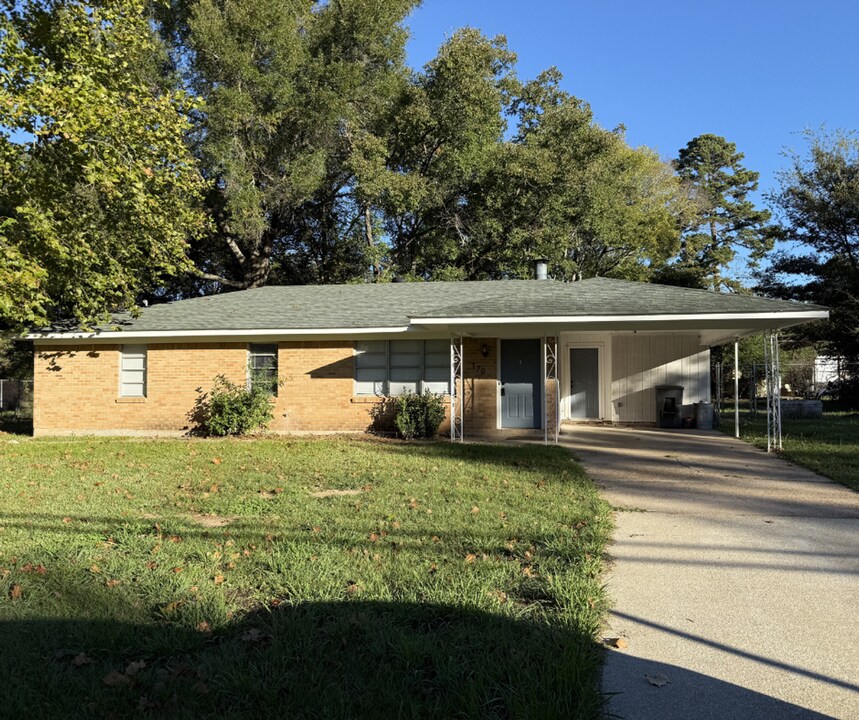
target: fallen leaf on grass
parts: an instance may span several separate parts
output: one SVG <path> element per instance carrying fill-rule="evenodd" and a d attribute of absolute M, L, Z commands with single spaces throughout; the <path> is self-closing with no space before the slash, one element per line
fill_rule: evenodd
<path fill-rule="evenodd" d="M 182 569 L 184 568 L 176 566 L 178 567 L 173 567 L 172 570 L 173 573 L 180 573 L 184 570 Z"/>
<path fill-rule="evenodd" d="M 81 652 L 72 659 L 71 664 L 77 667 L 79 667 L 93 663 L 93 660 L 89 656 L 82 652 Z"/>
<path fill-rule="evenodd" d="M 209 622 L 205 621 L 202 621 L 197 624 L 196 629 L 199 632 L 205 634 L 212 634 L 212 628 Z"/>
<path fill-rule="evenodd" d="M 105 676 L 102 681 L 105 686 L 118 688 L 123 687 L 129 687 L 132 683 L 132 679 L 128 676 L 113 670 L 112 672 Z"/>
<path fill-rule="evenodd" d="M 471 514 L 478 514 L 480 511 L 479 507 L 475 506 L 470 510 Z"/>
<path fill-rule="evenodd" d="M 146 662 L 142 660 L 137 661 L 133 661 L 129 663 L 125 670 L 125 674 L 128 676 L 133 676 L 138 672 L 146 667 Z"/>
<path fill-rule="evenodd" d="M 618 637 L 616 638 L 606 638 L 605 643 L 606 645 L 620 649 L 624 649 L 628 647 L 628 642 L 623 638 Z"/>
<path fill-rule="evenodd" d="M 660 673 L 654 674 L 645 674 L 644 676 L 647 681 L 652 685 L 658 687 L 662 687 L 670 682 L 670 681 L 664 674 Z"/>
<path fill-rule="evenodd" d="M 62 520 L 62 522 L 67 524 L 73 522 L 73 519 L 70 517 L 64 517 Z"/>
<path fill-rule="evenodd" d="M 116 579 L 110 579 L 106 581 L 106 587 L 111 588 L 115 587 L 121 584 L 121 581 L 120 581 Z"/>
<path fill-rule="evenodd" d="M 218 457 L 212 459 L 212 464 L 218 465 L 222 464 L 222 459 Z"/>
<path fill-rule="evenodd" d="M 146 563 L 146 566 L 148 570 L 153 571 L 158 568 L 158 563 L 154 561 L 150 561 Z"/>
<path fill-rule="evenodd" d="M 20 584 L 13 584 L 9 592 L 10 599 L 15 600 L 20 600 L 22 597 L 22 590 Z"/>
<path fill-rule="evenodd" d="M 218 585 L 223 583 L 225 579 L 223 575 L 216 575 L 213 580 L 216 585 Z"/>
<path fill-rule="evenodd" d="M 472 553 L 470 553 L 466 555 L 465 560 L 466 563 L 474 563 L 476 560 L 476 555 Z"/>

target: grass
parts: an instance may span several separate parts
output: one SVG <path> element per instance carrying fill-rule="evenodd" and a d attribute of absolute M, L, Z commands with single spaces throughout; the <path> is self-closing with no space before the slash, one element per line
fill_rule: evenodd
<path fill-rule="evenodd" d="M 600 716 L 598 632 L 606 601 L 599 578 L 610 525 L 609 508 L 569 454 L 559 448 L 405 443 L 360 440 L 142 441 L 111 439 L 42 440 L 0 435 L 0 639 L 0 701 L 8 717 L 345 718 L 592 718 Z"/>
<path fill-rule="evenodd" d="M 812 470 L 854 490 L 859 492 L 859 413 L 826 411 L 821 419 L 799 419 L 783 418 L 782 422 L 784 457 L 797 464 Z M 759 447 L 767 448 L 766 415 L 760 412 L 755 419 L 741 408 L 741 437 Z M 733 430 L 733 414 L 723 422 L 723 428 L 727 433 Z"/>

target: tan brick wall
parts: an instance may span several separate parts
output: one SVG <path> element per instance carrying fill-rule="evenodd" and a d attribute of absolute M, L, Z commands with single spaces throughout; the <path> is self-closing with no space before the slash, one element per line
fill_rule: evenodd
<path fill-rule="evenodd" d="M 497 411 L 498 383 L 498 357 L 497 353 L 498 343 L 496 339 L 466 338 L 463 343 L 463 372 L 465 380 L 465 432 L 484 434 L 496 431 L 498 422 Z"/>
<path fill-rule="evenodd" d="M 201 391 L 210 389 L 216 375 L 223 374 L 239 384 L 246 380 L 247 343 L 202 343 L 194 344 L 149 344 L 146 399 L 119 398 L 120 345 L 39 346 L 35 355 L 34 424 L 35 434 L 44 435 L 71 432 L 185 432 L 193 426 L 189 416 Z M 274 405 L 274 418 L 269 429 L 278 432 L 361 432 L 372 428 L 391 429 L 390 419 L 379 424 L 373 417 L 380 400 L 354 395 L 354 342 L 340 341 L 280 342 L 278 364 L 283 382 Z M 466 436 L 492 434 L 497 430 L 498 340 L 469 338 L 464 340 L 465 410 Z M 553 419 L 554 387 L 549 385 L 545 405 Z M 448 419 L 441 428 L 442 435 L 450 432 Z"/>
<path fill-rule="evenodd" d="M 247 377 L 247 343 L 202 343 L 194 344 L 149 344 L 146 399 L 119 398 L 120 345 L 38 346 L 35 356 L 34 429 L 40 435 L 74 432 L 183 432 L 193 427 L 189 417 L 200 392 L 209 390 L 216 375 L 222 374 L 241 384 Z M 279 344 L 278 369 L 283 382 L 274 405 L 274 418 L 269 429 L 278 432 L 361 432 L 374 426 L 373 410 L 379 406 L 379 400 L 354 395 L 354 341 L 337 341 L 283 342 Z M 497 429 L 498 368 L 497 339 L 468 338 L 464 340 L 465 412 L 466 435 L 493 434 Z M 553 416 L 554 388 L 549 386 L 545 405 Z M 440 430 L 444 435 L 450 431 L 447 419 Z"/>
<path fill-rule="evenodd" d="M 53 434 L 69 431 L 181 431 L 190 427 L 189 413 L 193 408 L 200 391 L 210 389 L 215 375 L 222 374 L 237 382 L 243 382 L 246 376 L 247 345 L 242 343 L 209 343 L 205 344 L 149 344 L 147 352 L 147 398 L 119 398 L 120 345 L 40 346 L 36 348 L 34 364 L 34 430 L 36 434 Z"/>

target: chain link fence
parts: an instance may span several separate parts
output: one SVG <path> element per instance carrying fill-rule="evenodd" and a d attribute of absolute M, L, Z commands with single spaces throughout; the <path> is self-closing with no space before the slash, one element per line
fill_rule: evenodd
<path fill-rule="evenodd" d="M 859 408 L 859 363 L 846 362 L 837 358 L 820 358 L 807 362 L 782 362 L 780 366 L 781 374 L 781 398 L 814 399 L 833 401 L 846 408 Z M 750 364 L 739 367 L 739 399 L 742 405 L 747 403 L 752 414 L 766 412 L 766 376 L 764 363 Z M 735 389 L 733 363 L 713 363 L 711 370 L 712 401 L 718 410 L 722 410 L 726 403 L 733 407 Z"/>

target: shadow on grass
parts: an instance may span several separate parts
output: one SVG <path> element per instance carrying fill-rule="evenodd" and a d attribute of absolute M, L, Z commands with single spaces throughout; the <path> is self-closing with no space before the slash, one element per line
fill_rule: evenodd
<path fill-rule="evenodd" d="M 7 620 L 0 623 L 4 651 L 0 666 L 6 679 L 0 692 L 6 716 L 51 718 L 148 716 L 178 718 L 583 718 L 598 718 L 602 701 L 598 691 L 601 648 L 572 628 L 504 617 L 462 607 L 349 599 L 341 602 L 306 603 L 263 609 L 209 632 L 190 626 L 155 622 L 144 626 L 113 620 Z M 86 612 L 96 614 L 105 608 L 89 607 Z"/>
<path fill-rule="evenodd" d="M 0 434 L 5 434 L 32 436 L 33 432 L 33 421 L 31 417 L 17 416 L 12 412 L 0 412 Z"/>

